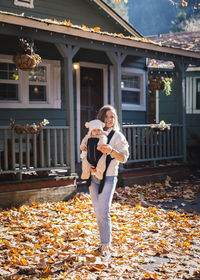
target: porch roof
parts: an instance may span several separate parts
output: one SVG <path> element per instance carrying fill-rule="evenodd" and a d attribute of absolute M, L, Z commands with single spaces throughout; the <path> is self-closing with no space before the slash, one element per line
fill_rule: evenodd
<path fill-rule="evenodd" d="M 67 37 L 76 38 L 76 45 L 83 46 L 78 38 L 85 40 L 90 40 L 91 44 L 94 44 L 97 49 L 97 44 L 101 45 L 101 49 L 106 50 L 106 47 L 112 47 L 116 51 L 122 51 L 122 50 L 128 54 L 133 55 L 137 52 L 137 55 L 145 57 L 162 59 L 175 61 L 177 57 L 185 59 L 191 61 L 192 64 L 200 64 L 200 50 L 194 51 L 191 49 L 187 50 L 180 48 L 169 46 L 163 46 L 159 43 L 145 38 L 140 38 L 132 36 L 124 36 L 123 34 L 109 33 L 105 31 L 100 31 L 99 27 L 89 28 L 85 26 L 80 26 L 74 25 L 69 21 L 60 21 L 48 19 L 44 19 L 29 17 L 22 14 L 17 14 L 0 11 L 0 22 L 2 23 L 2 27 L 8 25 L 14 25 L 19 27 L 19 32 L 24 28 L 30 28 L 36 30 L 35 39 L 37 39 L 39 35 L 36 31 L 47 31 L 51 35 L 54 33 L 62 35 L 62 38 Z"/>

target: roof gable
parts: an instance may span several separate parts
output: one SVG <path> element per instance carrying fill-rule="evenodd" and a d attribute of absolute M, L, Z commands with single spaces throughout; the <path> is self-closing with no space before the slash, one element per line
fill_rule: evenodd
<path fill-rule="evenodd" d="M 101 30 L 113 33 L 121 33 L 126 36 L 130 36 L 142 37 L 133 27 L 117 14 L 117 13 L 101 0 L 55 0 L 44 0 L 38 1 L 34 0 L 33 7 L 29 8 L 22 6 L 16 6 L 14 1 L 1 0 L 1 11 L 13 13 L 18 14 L 22 14 L 25 16 L 44 19 L 44 18 L 60 20 L 70 20 L 74 24 L 79 26 L 84 25 L 90 27 L 98 26 Z"/>

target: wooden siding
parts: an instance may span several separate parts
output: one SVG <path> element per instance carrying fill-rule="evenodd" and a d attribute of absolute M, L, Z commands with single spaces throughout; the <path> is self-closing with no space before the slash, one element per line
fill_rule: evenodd
<path fill-rule="evenodd" d="M 163 120 L 167 123 L 178 123 L 178 107 L 179 109 L 178 103 L 179 97 L 176 88 L 175 81 L 172 87 L 172 91 L 171 95 L 167 96 L 166 95 L 163 91 L 160 91 L 159 94 L 160 99 L 159 102 L 159 117 L 160 121 Z"/>
<path fill-rule="evenodd" d="M 83 24 L 89 27 L 93 27 L 97 26 L 101 28 L 102 31 L 106 31 L 114 33 L 114 32 L 118 33 L 122 33 L 125 35 L 130 35 L 127 31 L 109 16 L 99 8 L 95 4 L 90 1 L 86 0 L 56 0 L 58 1 L 50 0 L 42 0 L 38 1 L 34 0 L 34 8 L 24 8 L 19 6 L 15 6 L 13 3 L 14 1 L 1 0 L 1 10 L 11 12 L 18 14 L 23 12 L 27 16 L 31 16 L 39 18 L 48 18 L 60 20 L 70 20 L 73 24 L 81 26 Z"/>

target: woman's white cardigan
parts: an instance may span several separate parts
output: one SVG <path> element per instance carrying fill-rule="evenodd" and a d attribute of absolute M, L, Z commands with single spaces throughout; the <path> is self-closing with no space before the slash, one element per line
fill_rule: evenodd
<path fill-rule="evenodd" d="M 122 154 L 124 157 L 125 158 L 123 162 L 124 163 L 126 162 L 129 156 L 129 149 L 128 151 L 129 145 L 124 135 L 119 131 L 115 131 L 115 132 L 110 141 L 109 145 L 113 147 L 112 148 Z M 107 176 L 117 176 L 118 174 L 119 164 L 120 162 L 115 159 L 115 158 L 111 156 L 113 159 L 110 163 L 107 170 L 106 175 Z M 106 131 L 109 133 L 110 131 L 111 130 Z"/>

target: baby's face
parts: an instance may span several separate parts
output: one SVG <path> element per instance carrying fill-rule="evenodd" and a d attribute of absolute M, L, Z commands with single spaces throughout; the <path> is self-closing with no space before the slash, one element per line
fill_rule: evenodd
<path fill-rule="evenodd" d="M 102 133 L 101 129 L 93 129 L 91 132 L 92 137 L 93 136 L 97 136 L 101 135 L 101 131 Z"/>

